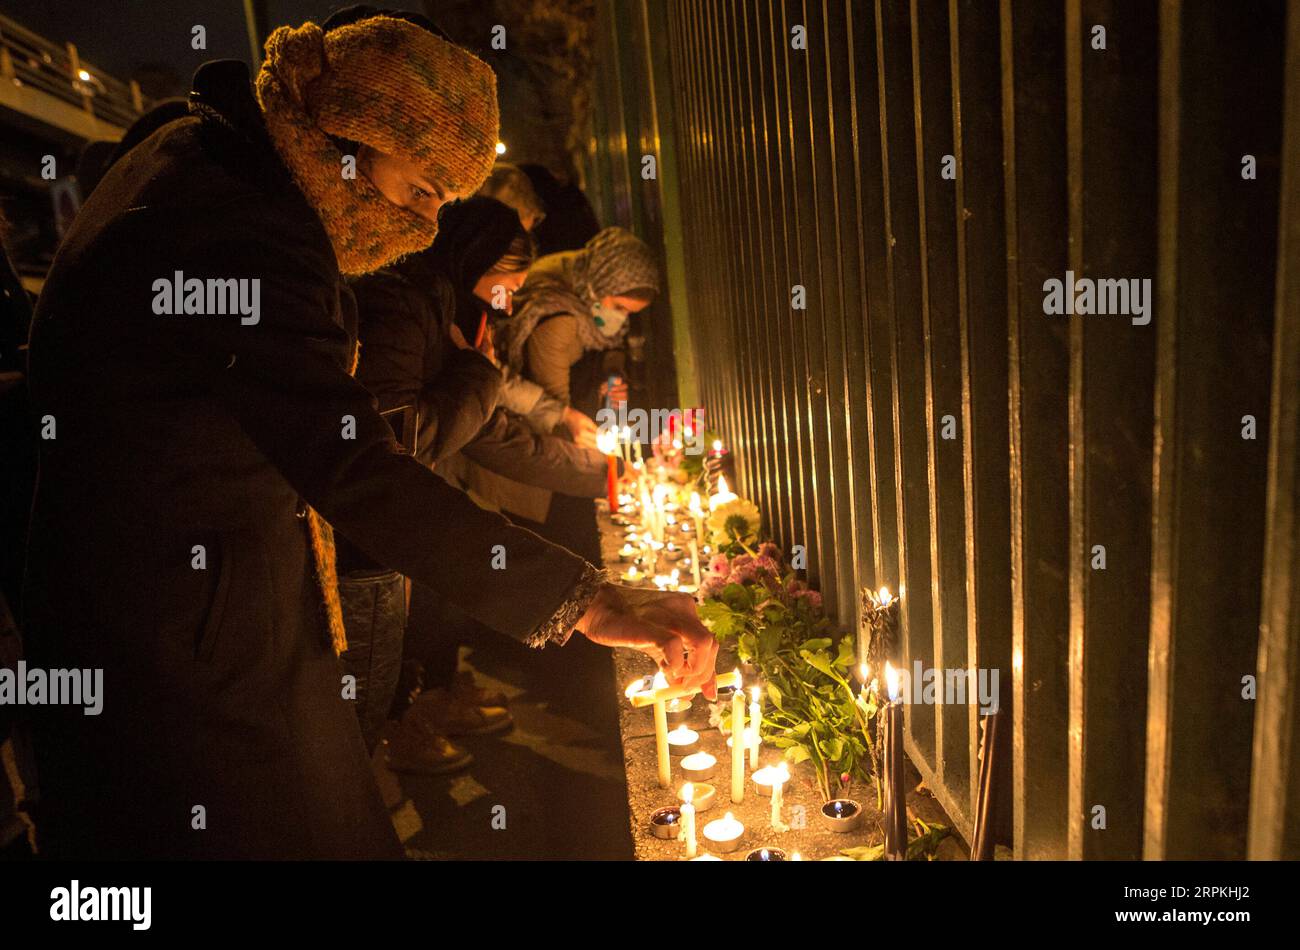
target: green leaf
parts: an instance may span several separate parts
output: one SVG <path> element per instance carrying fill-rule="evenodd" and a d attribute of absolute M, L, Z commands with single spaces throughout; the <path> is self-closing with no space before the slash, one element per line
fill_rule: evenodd
<path fill-rule="evenodd" d="M 829 660 L 823 655 L 810 652 L 804 648 L 799 651 L 800 657 L 810 666 L 828 676 L 833 676 Z"/>
<path fill-rule="evenodd" d="M 796 764 L 810 759 L 810 753 L 808 749 L 800 744 L 787 748 L 784 754 L 784 758 L 792 764 Z"/>
<path fill-rule="evenodd" d="M 830 638 L 818 638 L 816 639 L 810 639 L 800 644 L 799 648 L 800 652 L 805 651 L 819 651 L 825 649 L 830 646 L 832 642 Z"/>
<path fill-rule="evenodd" d="M 781 711 L 784 708 L 782 704 L 783 698 L 782 693 L 775 683 L 769 681 L 767 684 L 766 693 L 767 697 L 774 707 Z"/>
<path fill-rule="evenodd" d="M 747 612 L 753 609 L 753 601 L 751 593 L 742 584 L 729 584 L 724 587 L 720 600 L 734 611 L 740 611 Z"/>

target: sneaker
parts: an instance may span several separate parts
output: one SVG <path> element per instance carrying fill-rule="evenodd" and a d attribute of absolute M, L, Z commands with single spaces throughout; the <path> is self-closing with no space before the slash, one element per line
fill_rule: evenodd
<path fill-rule="evenodd" d="M 469 704 L 484 707 L 508 707 L 509 703 L 508 697 L 501 691 L 491 692 L 477 683 L 473 670 L 464 670 L 456 673 L 451 689 L 452 694 Z"/>
<path fill-rule="evenodd" d="M 406 715 L 419 720 L 428 733 L 452 736 L 479 735 L 508 730 L 513 724 L 513 719 L 508 709 L 500 706 L 482 706 L 466 700 L 452 691 L 441 689 L 434 689 L 423 692 Z"/>
<path fill-rule="evenodd" d="M 469 752 L 454 745 L 446 736 L 430 732 L 420 720 L 408 713 L 399 723 L 391 738 L 385 741 L 387 766 L 393 771 L 420 774 L 437 775 L 463 770 L 473 762 L 473 757 Z"/>

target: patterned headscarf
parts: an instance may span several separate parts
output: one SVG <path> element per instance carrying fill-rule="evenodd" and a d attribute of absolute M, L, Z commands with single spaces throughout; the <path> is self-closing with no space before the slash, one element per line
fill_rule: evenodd
<path fill-rule="evenodd" d="M 613 337 L 603 335 L 592 318 L 592 307 L 604 297 L 622 295 L 638 289 L 658 294 L 660 287 L 658 265 L 650 248 L 631 232 L 619 227 L 610 227 L 601 231 L 580 250 L 550 255 L 539 259 L 529 272 L 527 280 L 515 297 L 516 315 L 502 325 L 500 345 L 512 373 L 522 372 L 527 339 L 542 319 L 559 314 L 577 315 L 579 335 L 585 350 L 603 350 L 621 346 L 628 328 Z"/>

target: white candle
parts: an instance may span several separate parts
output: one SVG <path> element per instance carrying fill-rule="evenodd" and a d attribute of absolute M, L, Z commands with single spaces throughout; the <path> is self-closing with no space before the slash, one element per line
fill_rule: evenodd
<path fill-rule="evenodd" d="M 694 751 L 699 743 L 699 733 L 683 725 L 666 734 L 670 753 L 678 755 L 684 755 Z"/>
<path fill-rule="evenodd" d="M 718 485 L 718 492 L 711 496 L 709 502 L 711 511 L 727 503 L 737 500 L 738 496 L 731 491 L 724 476 L 719 476 Z"/>
<path fill-rule="evenodd" d="M 749 767 L 755 770 L 758 766 L 758 756 L 761 739 L 760 735 L 761 713 L 759 702 L 759 686 L 751 687 L 751 701 L 749 709 L 751 736 L 749 747 Z"/>
<path fill-rule="evenodd" d="M 694 585 L 698 588 L 701 583 L 700 555 L 698 545 L 696 540 L 693 536 L 689 542 L 690 558 L 692 567 L 693 579 Z"/>
<path fill-rule="evenodd" d="M 727 812 L 724 818 L 714 820 L 704 825 L 703 834 L 714 850 L 725 853 L 735 850 L 744 832 L 744 825 L 735 818 L 731 812 Z"/>
<path fill-rule="evenodd" d="M 732 700 L 731 736 L 732 757 L 731 798 L 733 803 L 743 802 L 744 792 L 744 751 L 745 741 L 744 718 L 744 706 L 742 690 L 738 688 L 733 691 Z M 738 668 L 735 675 L 739 676 Z"/>
<path fill-rule="evenodd" d="M 785 782 L 788 781 L 789 775 L 784 762 L 782 762 L 778 769 L 775 782 L 772 787 L 772 795 L 770 821 L 773 830 L 779 832 L 787 831 L 788 827 L 783 821 L 781 814 L 783 805 L 783 790 Z"/>
<path fill-rule="evenodd" d="M 686 855 L 688 859 L 696 857 L 697 849 L 696 826 L 696 810 L 693 804 L 694 792 L 693 784 L 689 782 L 682 787 L 681 795 L 683 802 L 680 811 L 683 824 L 683 835 L 685 839 Z"/>
<path fill-rule="evenodd" d="M 670 787 L 671 770 L 667 728 L 666 705 L 664 701 L 654 703 L 654 716 L 658 773 L 658 782 L 661 787 Z"/>

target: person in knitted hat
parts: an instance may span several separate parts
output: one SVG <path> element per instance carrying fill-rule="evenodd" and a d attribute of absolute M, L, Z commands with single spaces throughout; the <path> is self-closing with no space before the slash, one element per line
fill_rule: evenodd
<path fill-rule="evenodd" d="M 275 31 L 254 92 L 246 66 L 234 61 L 206 63 L 194 76 L 188 115 L 165 123 L 110 166 L 64 239 L 33 317 L 29 353 L 32 413 L 45 427 L 28 542 L 23 625 L 30 668 L 94 671 L 103 678 L 102 702 L 92 715 L 80 705 L 29 706 L 43 798 L 37 824 L 41 853 L 52 858 L 397 858 L 404 854 L 373 778 L 338 651 L 344 648 L 329 524 L 376 563 L 416 580 L 487 626 L 532 646 L 564 643 L 575 629 L 599 644 L 638 647 L 661 661 L 669 680 L 712 690 L 716 644 L 687 595 L 621 589 L 592 564 L 485 510 L 403 451 L 367 390 L 354 378 L 356 307 L 342 274 L 364 272 L 431 242 L 441 202 L 477 189 L 490 168 L 497 116 L 491 73 L 479 60 L 406 17 L 381 15 Z"/>

